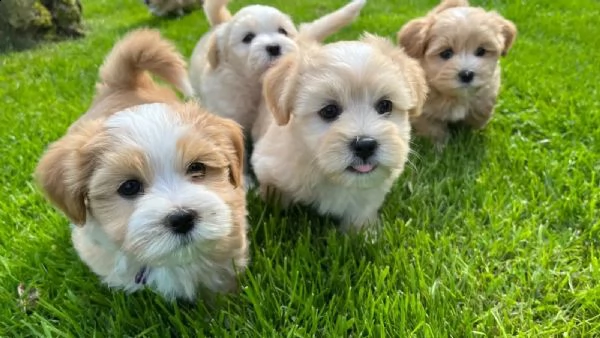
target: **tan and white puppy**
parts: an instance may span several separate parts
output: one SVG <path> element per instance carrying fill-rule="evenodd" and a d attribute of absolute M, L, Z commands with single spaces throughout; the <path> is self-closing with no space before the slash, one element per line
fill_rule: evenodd
<path fill-rule="evenodd" d="M 403 170 L 409 153 L 410 131 L 409 117 L 419 115 L 427 92 L 424 74 L 418 63 L 386 39 L 367 34 L 359 41 L 344 41 L 323 45 L 315 44 L 304 46 L 297 52 L 285 56 L 266 74 L 264 82 L 264 106 L 253 132 L 256 142 L 252 158 L 252 164 L 259 182 L 262 196 L 268 198 L 273 190 L 284 205 L 296 202 L 313 206 L 320 214 L 328 214 L 341 219 L 342 230 L 357 230 L 377 222 L 379 209 L 393 184 Z"/>
<path fill-rule="evenodd" d="M 398 33 L 398 40 L 409 55 L 419 60 L 426 74 L 430 92 L 421 116 L 415 118 L 412 122 L 416 133 L 431 138 L 440 150 L 446 143 L 449 136 L 447 125 L 452 122 L 460 122 L 476 129 L 483 128 L 492 117 L 500 87 L 501 73 L 499 62 L 500 57 L 506 55 L 513 44 L 517 31 L 514 24 L 493 11 L 489 12 L 477 7 L 470 7 L 467 0 L 444 0 L 425 16 L 408 22 Z"/>
<path fill-rule="evenodd" d="M 221 116 L 233 119 L 249 132 L 256 117 L 256 113 L 261 97 L 261 79 L 264 73 L 281 56 L 297 49 L 295 39 L 298 32 L 291 18 L 274 7 L 261 5 L 252 5 L 244 7 L 232 16 L 226 7 L 229 0 L 206 0 L 204 4 L 205 13 L 213 29 L 202 37 L 194 49 L 190 63 L 190 78 L 194 91 L 206 108 Z M 352 22 L 359 14 L 366 0 L 354 0 L 345 6 L 310 23 L 303 25 L 299 28 L 320 41 Z"/>
<path fill-rule="evenodd" d="M 117 43 L 101 67 L 96 96 L 89 110 L 71 126 L 65 136 L 50 145 L 37 166 L 36 178 L 49 200 L 67 215 L 73 224 L 72 239 L 80 258 L 110 286 L 130 292 L 149 287 L 169 299 L 178 298 L 192 300 L 201 289 L 224 293 L 236 286 L 236 273 L 247 266 L 246 205 L 242 181 L 243 135 L 240 127 L 234 122 L 208 113 L 194 103 L 181 103 L 174 92 L 167 88 L 156 85 L 146 71 L 156 74 L 183 91 L 188 85 L 185 63 L 173 46 L 153 30 L 136 30 Z"/>
<path fill-rule="evenodd" d="M 169 15 L 182 16 L 187 12 L 200 8 L 203 4 L 203 0 L 142 0 L 152 14 L 160 17 Z"/>

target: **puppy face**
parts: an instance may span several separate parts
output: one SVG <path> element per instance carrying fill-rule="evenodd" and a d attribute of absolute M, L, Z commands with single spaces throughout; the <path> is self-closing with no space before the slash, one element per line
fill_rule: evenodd
<path fill-rule="evenodd" d="M 394 170 L 402 170 L 409 152 L 410 129 L 409 116 L 419 114 L 427 91 L 422 71 L 417 63 L 385 40 L 369 36 L 360 42 L 339 42 L 307 50 L 303 55 L 291 55 L 282 60 L 265 77 L 264 93 L 268 107 L 273 113 L 278 124 L 286 126 L 314 161 L 310 165 L 340 185 L 365 187 L 376 186 L 389 177 Z"/>
<path fill-rule="evenodd" d="M 227 62 L 238 71 L 250 77 L 259 76 L 281 56 L 296 49 L 296 45 L 293 39 L 297 34 L 297 30 L 289 17 L 273 7 L 258 5 L 252 5 L 242 9 L 223 27 L 215 32 L 215 39 L 209 49 L 209 57 L 212 52 L 213 56 L 209 58 L 214 67 L 223 62 Z"/>
<path fill-rule="evenodd" d="M 459 95 L 475 91 L 493 81 L 499 58 L 505 55 L 511 47 L 516 34 L 516 29 L 513 23 L 503 18 L 495 12 L 487 12 L 480 8 L 468 7 L 468 3 L 451 5 L 452 1 L 445 1 L 426 17 L 409 22 L 398 34 L 399 42 L 411 56 L 420 59 L 430 85 L 439 91 L 451 95 Z"/>
<path fill-rule="evenodd" d="M 49 196 L 75 223 L 98 227 L 127 254 L 148 265 L 185 264 L 214 249 L 239 233 L 239 218 L 244 206 L 243 195 L 238 194 L 241 183 L 240 169 L 243 149 L 241 130 L 233 123 L 200 113 L 191 105 L 185 106 L 178 112 L 163 104 L 149 104 L 135 107 L 113 115 L 103 122 L 93 121 L 68 135 L 52 146 L 38 168 L 38 178 Z"/>

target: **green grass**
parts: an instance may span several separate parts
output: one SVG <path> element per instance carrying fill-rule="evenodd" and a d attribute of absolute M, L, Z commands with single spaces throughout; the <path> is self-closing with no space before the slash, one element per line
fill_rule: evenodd
<path fill-rule="evenodd" d="M 30 51 L 0 55 L 0 318 L 0 336 L 224 336 L 417 336 L 421 337 L 466 336 L 596 336 L 600 335 L 600 259 L 599 242 L 600 102 L 598 56 L 600 52 L 600 2 L 592 0 L 520 1 L 473 1 L 489 8 L 493 7 L 516 23 L 519 29 L 516 45 L 503 63 L 503 87 L 494 121 L 481 133 L 458 132 L 445 152 L 439 156 L 418 139 L 415 144 L 414 166 L 405 171 L 382 210 L 385 227 L 381 240 L 374 244 L 338 233 L 330 221 L 296 208 L 285 213 L 272 210 L 254 197 L 250 202 L 251 267 L 242 280 L 242 294 L 221 298 L 211 307 L 201 302 L 192 306 L 169 304 L 150 291 L 129 295 L 108 291 L 80 260 L 71 246 L 67 220 L 47 204 L 32 184 L 31 174 L 46 145 L 62 135 L 70 123 L 86 110 L 92 98 L 98 67 L 118 37 L 138 26 L 158 27 L 187 56 L 208 25 L 200 11 L 178 20 L 153 19 L 138 0 L 117 1 L 91 0 L 83 3 L 89 34 L 85 39 L 42 46 Z M 370 1 L 356 23 L 333 38 L 354 39 L 364 30 L 391 37 L 406 20 L 426 12 L 436 1 Z M 291 14 L 296 22 L 305 21 L 343 4 L 344 0 L 324 2 L 317 0 L 286 1 L 268 2 Z M 20 282 L 39 291 L 39 302 L 29 314 L 20 310 L 16 288 Z M 251 1 L 238 0 L 230 6 L 235 10 Z"/>

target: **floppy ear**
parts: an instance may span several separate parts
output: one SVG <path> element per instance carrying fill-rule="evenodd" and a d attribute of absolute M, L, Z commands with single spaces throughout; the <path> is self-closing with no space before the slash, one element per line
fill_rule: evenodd
<path fill-rule="evenodd" d="M 418 61 L 408 56 L 403 49 L 395 46 L 387 39 L 367 33 L 361 37 L 361 41 L 370 44 L 392 58 L 394 62 L 399 66 L 402 74 L 405 78 L 410 89 L 413 102 L 412 108 L 408 112 L 410 117 L 412 117 L 420 115 L 428 93 L 428 87 L 424 71 Z"/>
<path fill-rule="evenodd" d="M 79 126 L 57 141 L 51 144 L 39 162 L 35 171 L 35 177 L 38 185 L 43 191 L 48 199 L 66 215 L 75 225 L 82 226 L 86 220 L 86 196 L 88 189 L 88 184 L 95 166 L 95 160 L 98 154 L 100 144 L 97 139 L 101 126 L 100 121 L 89 121 Z"/>
<path fill-rule="evenodd" d="M 216 35 L 218 33 L 214 32 L 209 37 L 207 43 L 207 59 L 209 63 L 210 66 L 214 69 L 218 67 L 219 61 L 219 52 Z"/>
<path fill-rule="evenodd" d="M 273 115 L 278 125 L 286 125 L 289 121 L 292 113 L 296 78 L 298 65 L 297 56 L 292 54 L 288 54 L 266 73 L 263 83 L 263 94 L 267 107 Z"/>
<path fill-rule="evenodd" d="M 511 48 L 513 44 L 517 34 L 517 29 L 515 24 L 496 13 L 493 13 L 493 15 L 500 28 L 500 34 L 503 36 L 504 44 L 502 49 L 501 56 L 506 56 L 508 52 Z"/>
<path fill-rule="evenodd" d="M 411 89 L 411 93 L 414 100 L 413 108 L 409 109 L 409 116 L 413 117 L 421 115 L 424 104 L 427 98 L 427 95 L 429 91 L 424 71 L 417 61 L 406 56 L 404 56 L 404 74 Z"/>
<path fill-rule="evenodd" d="M 431 23 L 429 18 L 425 17 L 425 18 L 414 19 L 405 24 L 397 34 L 397 43 L 404 48 L 404 49 L 409 56 L 419 59 L 423 57 L 427 46 L 429 30 Z"/>
<path fill-rule="evenodd" d="M 227 119 L 223 119 L 223 129 L 232 145 L 232 149 L 226 153 L 229 163 L 229 173 L 231 182 L 236 188 L 243 185 L 243 176 L 244 156 L 245 152 L 244 147 L 244 134 L 240 125 L 232 120 Z"/>

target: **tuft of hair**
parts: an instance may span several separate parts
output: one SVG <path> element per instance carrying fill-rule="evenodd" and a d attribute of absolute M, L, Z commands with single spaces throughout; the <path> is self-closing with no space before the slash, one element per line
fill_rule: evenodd
<path fill-rule="evenodd" d="M 156 75 L 173 85 L 187 96 L 194 95 L 187 75 L 186 62 L 173 44 L 163 38 L 157 30 L 151 29 L 139 29 L 129 33 L 116 44 L 106 58 L 99 72 L 102 85 L 115 90 L 132 90 L 154 84 L 148 72 Z"/>
<path fill-rule="evenodd" d="M 232 16 L 230 12 L 227 8 L 228 0 L 205 0 L 203 6 L 204 11 L 207 18 L 211 27 L 213 27 L 222 23 L 230 20 Z"/>
<path fill-rule="evenodd" d="M 433 9 L 431 10 L 430 14 L 436 14 L 450 8 L 461 7 L 469 7 L 470 5 L 468 1 L 469 0 L 442 0 L 440 4 Z"/>
<path fill-rule="evenodd" d="M 321 42 L 327 38 L 353 22 L 358 16 L 366 3 L 366 0 L 352 0 L 351 2 L 335 11 L 321 17 L 309 23 L 304 23 L 300 25 L 299 34 L 301 37 Z"/>

